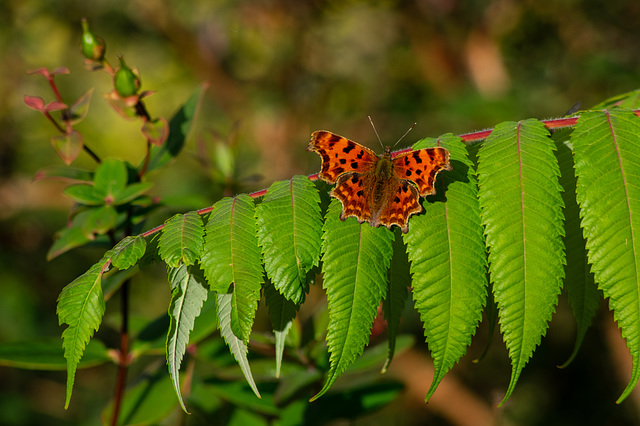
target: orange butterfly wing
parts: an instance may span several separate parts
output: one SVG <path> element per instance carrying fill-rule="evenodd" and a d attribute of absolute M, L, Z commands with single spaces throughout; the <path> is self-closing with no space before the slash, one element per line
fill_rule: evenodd
<path fill-rule="evenodd" d="M 348 139 L 326 131 L 318 131 L 313 133 L 307 150 L 316 152 L 323 158 L 319 177 L 331 184 L 336 183 L 336 187 L 331 191 L 331 195 L 340 200 L 343 206 L 340 218 L 344 221 L 347 217 L 355 216 L 360 224 L 367 220 L 374 228 L 382 224 L 391 229 L 392 225 L 398 225 L 404 233 L 408 232 L 408 220 L 411 215 L 422 211 L 419 197 L 435 193 L 434 182 L 437 174 L 442 170 L 451 170 L 448 150 L 439 147 L 419 150 L 404 154 L 392 159 L 388 147 L 381 159 L 369 149 Z"/>
<path fill-rule="evenodd" d="M 322 158 L 322 165 L 319 177 L 330 184 L 337 183 L 335 188 L 331 191 L 331 195 L 341 201 L 343 207 L 340 218 L 344 221 L 347 217 L 355 216 L 359 222 L 371 221 L 372 215 L 370 202 L 372 185 L 371 178 L 379 158 L 373 151 L 355 142 L 348 139 L 327 131 L 317 131 L 312 134 L 307 150 L 317 152 Z"/>
<path fill-rule="evenodd" d="M 443 170 L 451 171 L 452 168 L 449 162 L 449 152 L 445 148 L 439 147 L 422 149 L 397 156 L 393 160 L 394 168 L 396 175 L 399 179 L 405 179 L 413 181 L 417 185 L 420 196 L 430 195 L 435 194 L 434 182 L 437 174 Z"/>
<path fill-rule="evenodd" d="M 393 183 L 394 187 L 390 189 L 390 194 L 386 204 L 377 214 L 377 222 L 387 226 L 390 230 L 392 225 L 398 225 L 404 234 L 408 232 L 408 223 L 409 217 L 413 214 L 421 212 L 423 208 L 419 201 L 420 197 L 415 185 L 406 180 L 395 179 Z"/>
<path fill-rule="evenodd" d="M 348 172 L 366 173 L 372 171 L 379 158 L 373 151 L 348 139 L 327 131 L 317 131 L 312 134 L 307 150 L 317 152 L 322 158 L 322 164 L 319 177 L 328 183 L 333 185 L 341 174 Z"/>

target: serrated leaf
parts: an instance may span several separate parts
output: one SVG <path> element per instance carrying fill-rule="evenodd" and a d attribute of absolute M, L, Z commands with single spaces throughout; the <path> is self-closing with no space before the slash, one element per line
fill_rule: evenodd
<path fill-rule="evenodd" d="M 287 335 L 289 332 L 297 314 L 298 306 L 291 301 L 286 299 L 282 294 L 277 291 L 271 282 L 267 280 L 265 284 L 265 298 L 275 337 L 275 341 L 276 377 L 279 377 L 281 368 L 284 349 Z"/>
<path fill-rule="evenodd" d="M 565 221 L 565 236 L 563 240 L 566 252 L 565 279 L 564 287 L 577 323 L 576 337 L 573 351 L 564 364 L 560 367 L 566 367 L 576 356 L 587 332 L 599 308 L 601 299 L 587 260 L 586 243 L 580 228 L 579 208 L 576 199 L 576 178 L 574 174 L 574 164 L 571 150 L 564 142 L 556 142 L 558 163 L 561 172 L 560 183 L 563 188 L 562 196 L 565 207 L 564 211 Z M 554 140 L 560 136 L 557 131 L 554 135 Z"/>
<path fill-rule="evenodd" d="M 171 268 L 169 272 L 169 278 L 172 294 L 169 310 L 171 321 L 166 344 L 166 357 L 170 375 L 182 409 L 188 413 L 183 401 L 180 389 L 179 371 L 189 338 L 190 333 L 194 326 L 195 318 L 199 316 L 202 307 L 207 298 L 208 289 L 200 270 L 194 266 L 188 267 L 183 264 L 176 268 Z"/>
<path fill-rule="evenodd" d="M 241 369 L 249 385 L 258 398 L 261 398 L 252 375 L 249 363 L 247 356 L 248 348 L 242 339 L 235 335 L 231 327 L 231 316 L 232 308 L 231 304 L 232 294 L 217 294 L 218 317 L 221 336 L 222 336 Z"/>
<path fill-rule="evenodd" d="M 490 271 L 495 300 L 498 306 L 501 329 L 512 365 L 511 379 L 503 403 L 511 395 L 522 370 L 545 333 L 557 302 L 563 279 L 565 258 L 562 237 L 564 233 L 563 224 L 561 188 L 558 182 L 559 170 L 553 151 L 555 146 L 548 136 L 548 132 L 542 123 L 531 119 L 517 123 L 513 122 L 502 123 L 496 126 L 479 151 L 478 177 L 480 188 L 479 197 L 489 256 Z"/>
<path fill-rule="evenodd" d="M 256 237 L 253 199 L 244 193 L 234 198 L 225 198 L 215 204 L 206 226 L 204 249 L 201 264 L 212 290 L 221 294 L 230 293 L 232 298 L 227 302 L 232 304 L 232 310 L 229 315 L 233 332 L 246 343 L 249 338 L 260 294 L 262 279 L 261 258 Z"/>
<path fill-rule="evenodd" d="M 393 255 L 390 263 L 388 287 L 386 296 L 383 301 L 382 305 L 385 319 L 388 325 L 388 349 L 387 358 L 380 372 L 385 374 L 394 356 L 396 347 L 396 339 L 402 313 L 405 309 L 406 301 L 408 297 L 408 289 L 411 285 L 409 261 L 407 256 L 406 247 L 403 241 L 400 228 L 396 227 L 394 230 Z"/>
<path fill-rule="evenodd" d="M 115 246 L 112 250 L 113 253 L 111 261 L 112 265 L 121 270 L 127 269 L 136 264 L 141 257 L 145 254 L 146 248 L 146 239 L 140 235 L 135 237 L 131 236 L 126 237 Z"/>
<path fill-rule="evenodd" d="M 413 217 L 410 230 L 404 237 L 411 265 L 413 297 L 424 326 L 424 333 L 434 361 L 434 377 L 426 396 L 427 402 L 444 376 L 466 352 L 480 320 L 486 299 L 486 256 L 473 165 L 468 156 L 466 148 L 459 137 L 448 134 L 437 139 L 425 139 L 415 144 L 414 149 L 441 146 L 448 149 L 451 155 L 450 160 L 453 170 L 439 175 L 436 181 L 436 195 L 428 197 L 423 201 L 424 214 Z"/>
<path fill-rule="evenodd" d="M 577 178 L 577 200 L 580 206 L 581 224 L 586 242 L 589 262 L 599 288 L 603 291 L 629 349 L 632 359 L 632 372 L 630 380 L 617 402 L 624 400 L 635 387 L 640 376 L 640 158 L 640 120 L 631 111 L 613 109 L 601 112 L 588 112 L 581 115 L 571 137 Z"/>
<path fill-rule="evenodd" d="M 389 267 L 392 251 L 393 233 L 384 227 L 374 228 L 367 223 L 360 224 L 352 217 L 343 222 L 338 218 L 343 205 L 334 198 L 329 207 L 325 220 L 322 249 L 323 273 L 323 286 L 327 293 L 329 312 L 329 324 L 327 330 L 327 341 L 330 354 L 330 367 L 326 381 L 322 389 L 310 400 L 316 400 L 328 390 L 338 377 L 363 351 L 367 343 L 373 320 L 377 312 L 377 307 L 385 296 L 387 287 L 387 271 Z"/>
<path fill-rule="evenodd" d="M 263 201 L 256 208 L 256 221 L 258 242 L 262 250 L 267 275 L 277 290 L 284 296 L 295 303 L 302 303 L 308 288 L 306 277 L 307 272 L 319 263 L 320 249 L 320 239 L 322 232 L 322 223 L 319 204 L 320 199 L 314 184 L 306 176 L 295 176 L 289 181 L 280 181 L 272 184 Z"/>
<path fill-rule="evenodd" d="M 94 192 L 99 196 L 108 204 L 112 204 L 116 198 L 115 195 L 124 189 L 127 183 L 127 172 L 126 167 L 123 161 L 116 159 L 105 159 L 97 168 L 94 178 Z"/>
<path fill-rule="evenodd" d="M 200 257 L 202 252 L 204 241 L 204 228 L 201 217 L 195 212 L 189 212 L 183 215 L 179 214 L 168 220 L 166 223 L 159 241 L 159 253 L 162 259 L 171 267 L 177 267 L 181 262 L 187 265 L 193 265 Z"/>
<path fill-rule="evenodd" d="M 112 252 L 108 252 L 103 259 L 71 283 L 64 287 L 58 299 L 57 312 L 60 325 L 65 324 L 69 325 L 62 334 L 63 340 L 64 356 L 67 361 L 67 382 L 65 408 L 68 408 L 75 379 L 76 368 L 86 346 L 94 332 L 98 330 L 105 310 L 105 304 L 101 284 L 101 278 L 107 267 Z"/>

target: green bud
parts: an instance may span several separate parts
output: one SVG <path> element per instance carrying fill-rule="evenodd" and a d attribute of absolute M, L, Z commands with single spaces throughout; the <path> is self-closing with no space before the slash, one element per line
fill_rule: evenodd
<path fill-rule="evenodd" d="M 102 61 L 105 53 L 106 47 L 105 43 L 103 39 L 94 35 L 89 31 L 88 24 L 84 17 L 81 22 L 82 27 L 83 31 L 82 40 L 81 51 L 85 58 L 95 61 Z"/>
<path fill-rule="evenodd" d="M 114 83 L 115 89 L 120 96 L 125 97 L 132 96 L 136 94 L 140 86 L 140 80 L 138 77 L 126 64 L 123 58 L 119 56 L 120 66 L 114 77 Z"/>

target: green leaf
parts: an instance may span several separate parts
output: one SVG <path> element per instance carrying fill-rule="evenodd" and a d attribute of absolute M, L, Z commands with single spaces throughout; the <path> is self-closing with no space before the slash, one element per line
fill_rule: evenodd
<path fill-rule="evenodd" d="M 599 103 L 591 108 L 593 110 L 598 109 L 604 109 L 611 108 L 615 106 L 632 109 L 637 109 L 640 105 L 640 89 L 637 89 L 623 94 L 617 95 L 604 101 Z"/>
<path fill-rule="evenodd" d="M 327 293 L 329 312 L 329 323 L 327 331 L 327 340 L 330 353 L 330 369 L 324 386 L 311 400 L 316 400 L 328 390 L 338 377 L 363 351 L 368 339 L 377 307 L 385 296 L 387 287 L 387 271 L 391 260 L 393 233 L 384 227 L 374 228 L 367 223 L 360 224 L 352 217 L 343 222 L 338 218 L 343 205 L 335 198 L 330 204 L 325 223 L 322 249 L 323 255 L 323 286 Z"/>
<path fill-rule="evenodd" d="M 105 304 L 102 291 L 101 278 L 108 267 L 111 251 L 105 255 L 101 261 L 94 265 L 91 269 L 68 285 L 64 287 L 58 299 L 57 312 L 59 319 L 59 324 L 69 324 L 62 334 L 63 340 L 64 356 L 67 360 L 67 384 L 65 408 L 68 408 L 75 378 L 75 374 L 78 363 L 90 338 L 99 327 L 105 310 Z"/>
<path fill-rule="evenodd" d="M 58 231 L 54 242 L 47 253 L 47 260 L 51 260 L 64 253 L 76 247 L 82 246 L 90 241 L 92 241 L 83 233 L 81 225 L 83 218 L 83 214 L 86 216 L 89 212 L 82 212 L 75 216 L 70 227 L 66 227 Z"/>
<path fill-rule="evenodd" d="M 295 303 L 287 299 L 280 293 L 276 290 L 274 285 L 269 280 L 264 285 L 265 291 L 265 297 L 272 325 L 276 343 L 275 347 L 276 369 L 275 377 L 279 377 L 281 368 L 284 349 L 287 335 L 291 329 L 297 313 L 298 307 Z"/>
<path fill-rule="evenodd" d="M 109 205 L 101 205 L 103 206 L 94 207 L 87 209 L 88 213 L 85 220 L 82 222 L 81 227 L 83 234 L 89 239 L 93 240 L 96 234 L 101 235 L 106 233 L 116 225 L 118 217 L 118 214 L 114 207 Z"/>
<path fill-rule="evenodd" d="M 629 349 L 632 359 L 632 372 L 630 381 L 617 402 L 623 401 L 635 387 L 640 376 L 640 158 L 640 120 L 631 111 L 614 109 L 610 111 L 584 113 L 579 119 L 571 137 L 577 178 L 577 200 L 580 206 L 581 222 L 588 252 L 588 258 L 599 287 L 603 291 Z"/>
<path fill-rule="evenodd" d="M 234 198 L 225 198 L 216 203 L 206 226 L 204 249 L 201 264 L 212 290 L 221 294 L 230 293 L 232 308 L 230 315 L 233 332 L 246 343 L 249 338 L 261 290 L 262 274 L 261 258 L 256 236 L 253 199 L 244 193 Z"/>
<path fill-rule="evenodd" d="M 232 298 L 232 294 L 217 294 L 217 300 L 219 324 L 221 335 L 227 344 L 232 354 L 238 363 L 248 383 L 255 394 L 259 399 L 261 397 L 253 378 L 247 356 L 248 348 L 244 341 L 234 333 L 231 326 Z"/>
<path fill-rule="evenodd" d="M 8 342 L 0 343 L 0 365 L 16 368 L 35 370 L 63 370 L 68 367 L 64 358 L 64 352 L 60 345 L 60 339 L 43 339 L 41 340 L 35 340 L 16 342 Z M 93 340 L 88 343 L 84 352 L 82 359 L 78 365 L 78 368 L 86 368 L 102 364 L 112 360 L 105 345 L 100 340 Z"/>
<path fill-rule="evenodd" d="M 204 228 L 201 217 L 195 212 L 189 212 L 183 215 L 179 214 L 169 219 L 166 223 L 159 241 L 159 253 L 162 259 L 169 266 L 175 268 L 182 262 L 186 265 L 193 265 L 200 257 L 202 252 L 204 240 Z"/>
<path fill-rule="evenodd" d="M 486 300 L 486 258 L 477 192 L 477 187 L 472 164 L 468 157 L 466 148 L 459 137 L 448 134 L 437 139 L 428 139 L 418 142 L 414 149 L 441 146 L 448 149 L 451 155 L 450 160 L 454 171 L 441 173 L 436 181 L 436 195 L 428 197 L 423 201 L 424 214 L 413 217 L 409 233 L 404 236 L 411 265 L 413 297 L 424 326 L 424 333 L 434 361 L 434 378 L 426 396 L 427 402 L 445 375 L 465 353 L 480 320 L 483 306 Z"/>
<path fill-rule="evenodd" d="M 97 193 L 93 185 L 85 184 L 76 184 L 68 186 L 68 187 L 62 192 L 76 202 L 88 205 L 101 205 L 105 204 L 104 197 Z"/>
<path fill-rule="evenodd" d="M 183 148 L 189 132 L 193 126 L 202 97 L 208 86 L 204 85 L 194 92 L 186 102 L 175 114 L 171 119 L 169 123 L 169 134 L 167 140 L 160 146 L 153 145 L 151 148 L 149 162 L 147 168 L 147 172 L 157 169 L 165 165 L 179 154 Z M 144 160 L 138 168 L 142 168 L 144 164 Z"/>
<path fill-rule="evenodd" d="M 564 141 L 561 132 L 555 132 L 552 138 L 556 141 L 558 163 L 561 172 L 560 183 L 563 188 L 562 196 L 565 207 L 564 211 L 565 221 L 565 234 L 564 241 L 566 253 L 565 278 L 564 286 L 577 324 L 576 337 L 573 352 L 561 367 L 566 367 L 576 356 L 587 332 L 600 306 L 601 296 L 596 285 L 587 260 L 586 243 L 580 228 L 579 208 L 576 199 L 576 178 L 574 174 L 574 164 L 571 150 Z"/>
<path fill-rule="evenodd" d="M 177 405 L 175 395 L 170 378 L 164 369 L 159 368 L 151 374 L 145 374 L 135 378 L 132 382 L 131 387 L 128 387 L 125 394 L 122 398 L 122 405 L 120 410 L 118 425 L 158 425 L 163 423 L 163 420 L 167 418 Z M 110 421 L 113 417 L 113 401 L 101 412 L 101 417 Z"/>
<path fill-rule="evenodd" d="M 141 257 L 145 254 L 146 248 L 146 239 L 140 235 L 134 237 L 130 236 L 126 237 L 116 245 L 113 249 L 112 265 L 122 270 L 127 269 L 136 264 Z"/>
<path fill-rule="evenodd" d="M 188 267 L 183 264 L 176 268 L 171 268 L 169 272 L 169 279 L 172 290 L 172 295 L 169 310 L 171 321 L 166 344 L 166 357 L 170 375 L 182 409 L 188 413 L 183 401 L 180 389 L 179 372 L 182 361 L 189 339 L 189 335 L 194 326 L 195 318 L 199 316 L 202 307 L 208 296 L 208 289 L 200 270 L 196 266 Z"/>
<path fill-rule="evenodd" d="M 256 207 L 256 221 L 258 241 L 263 253 L 266 273 L 278 291 L 288 299 L 296 303 L 302 303 L 308 288 L 306 277 L 307 272 L 319 263 L 322 223 L 319 204 L 320 199 L 314 184 L 306 176 L 295 176 L 289 181 L 274 182 L 269 189 L 262 203 Z"/>
<path fill-rule="evenodd" d="M 72 130 L 71 132 L 53 137 L 51 139 L 52 144 L 58 155 L 64 162 L 65 164 L 70 165 L 75 160 L 82 150 L 84 143 L 82 134 L 75 130 Z"/>
<path fill-rule="evenodd" d="M 565 262 L 562 239 L 564 233 L 563 224 L 561 188 L 558 182 L 559 170 L 554 153 L 555 146 L 548 136 L 548 131 L 540 122 L 531 119 L 520 122 L 508 122 L 497 125 L 479 151 L 478 177 L 480 189 L 479 198 L 489 255 L 490 271 L 495 300 L 498 306 L 501 329 L 512 364 L 512 375 L 504 400 L 508 399 L 514 389 L 521 372 L 545 333 L 556 305 L 564 274 L 563 266 Z"/>
<path fill-rule="evenodd" d="M 94 178 L 94 188 L 95 194 L 99 196 L 108 204 L 113 204 L 116 198 L 115 195 L 125 188 L 127 181 L 127 170 L 123 161 L 115 159 L 106 159 L 97 168 Z"/>
<path fill-rule="evenodd" d="M 51 166 L 53 167 L 48 167 L 38 170 L 34 178 L 36 181 L 45 179 L 56 180 L 71 183 L 84 183 L 88 184 L 93 182 L 93 174 L 85 170 L 78 169 L 67 167 L 61 167 Z"/>
<path fill-rule="evenodd" d="M 155 185 L 151 182 L 138 182 L 130 185 L 118 192 L 114 193 L 114 198 L 113 205 L 121 205 L 129 202 L 141 196 L 147 191 Z"/>
<path fill-rule="evenodd" d="M 403 241 L 400 228 L 396 227 L 394 230 L 393 255 L 390 263 L 388 289 L 383 304 L 384 317 L 388 325 L 388 349 L 387 358 L 382 368 L 381 373 L 385 373 L 391 362 L 394 356 L 396 347 L 396 339 L 400 323 L 401 316 L 406 306 L 406 301 L 408 297 L 408 289 L 411 285 L 409 261 L 407 256 L 406 247 Z"/>
<path fill-rule="evenodd" d="M 94 88 L 91 88 L 84 93 L 75 101 L 69 107 L 67 111 L 68 116 L 70 124 L 74 126 L 82 121 L 87 115 Z"/>
<path fill-rule="evenodd" d="M 148 142 L 156 146 L 161 146 L 166 140 L 168 136 L 169 132 L 169 124 L 165 118 L 160 117 L 160 118 L 145 121 L 141 129 L 142 134 L 144 135 Z"/>

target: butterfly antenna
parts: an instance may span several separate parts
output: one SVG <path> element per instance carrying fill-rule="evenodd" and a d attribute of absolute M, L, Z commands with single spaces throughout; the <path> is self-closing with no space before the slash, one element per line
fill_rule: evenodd
<path fill-rule="evenodd" d="M 369 120 L 376 135 L 383 149 L 384 149 L 384 146 L 377 131 L 373 122 L 371 116 L 368 116 Z"/>
<path fill-rule="evenodd" d="M 394 147 L 412 130 L 414 128 L 417 123 L 414 122 L 412 126 L 405 132 L 394 145 Z"/>

